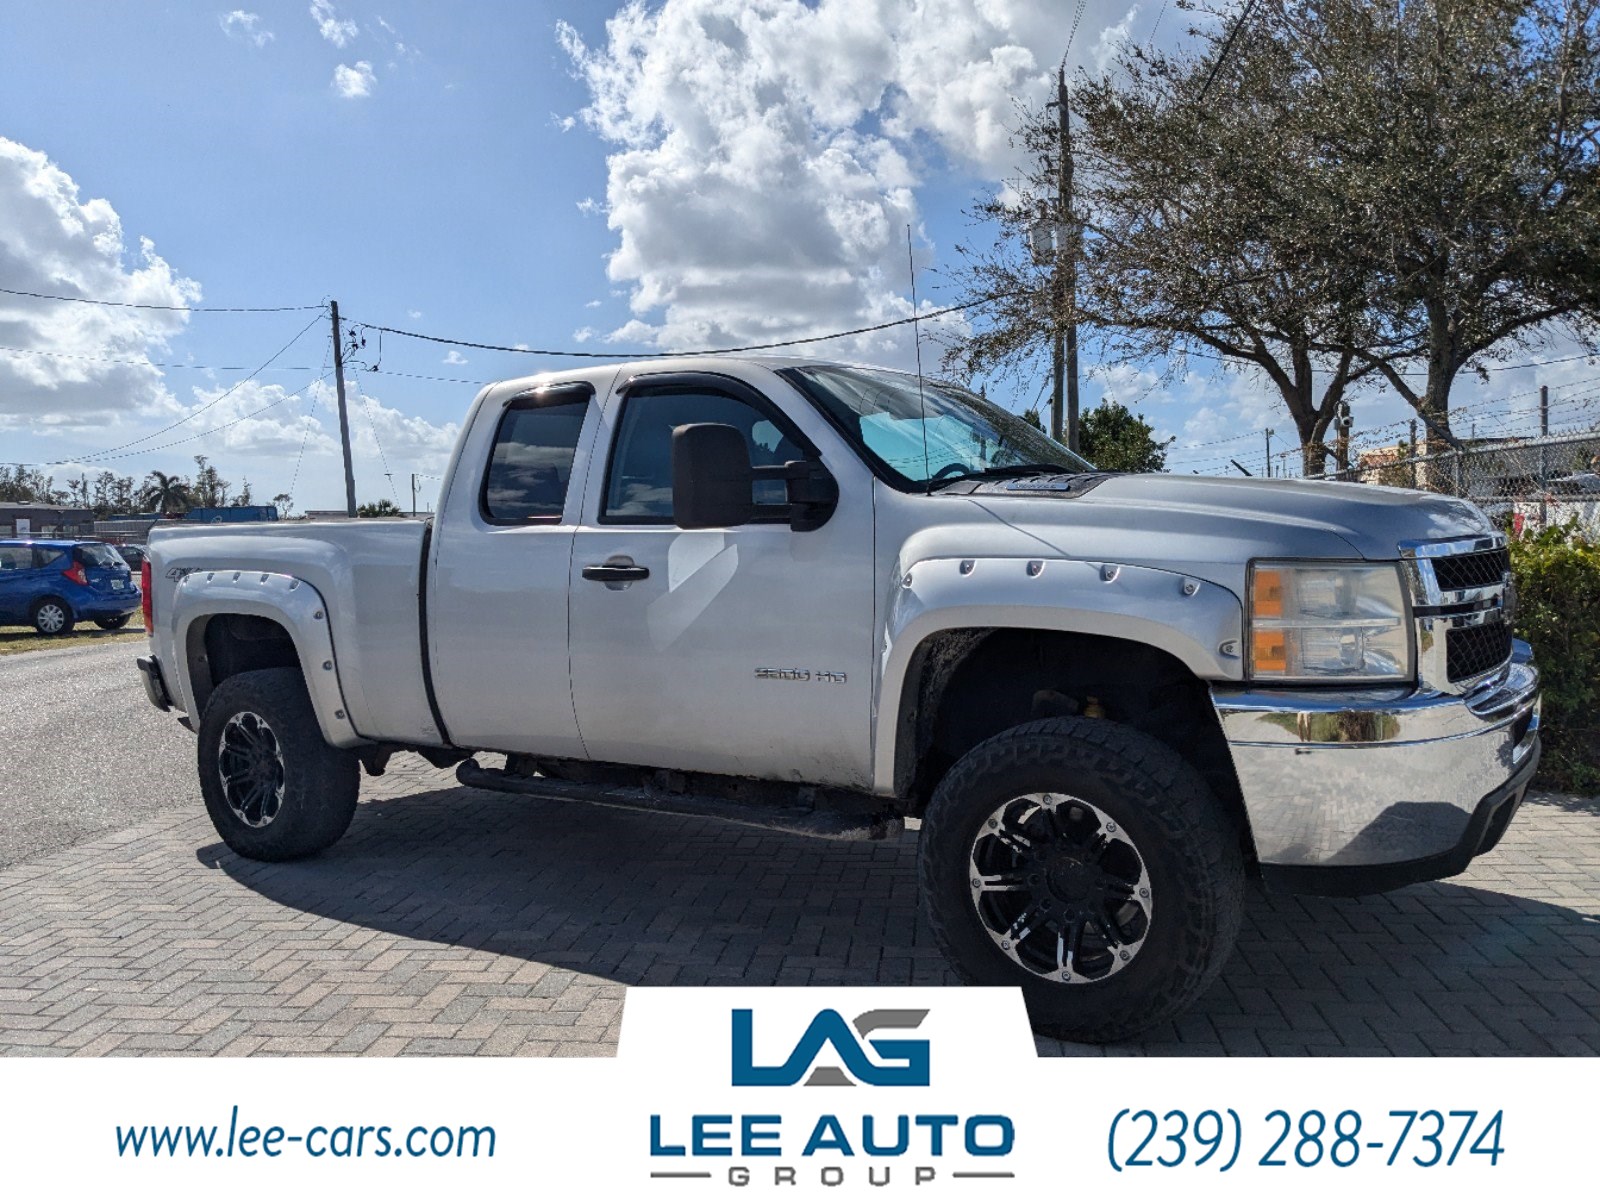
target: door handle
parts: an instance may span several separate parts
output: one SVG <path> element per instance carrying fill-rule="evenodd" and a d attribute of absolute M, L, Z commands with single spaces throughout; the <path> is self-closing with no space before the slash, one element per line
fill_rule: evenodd
<path fill-rule="evenodd" d="M 647 579 L 650 573 L 648 567 L 630 564 L 603 563 L 586 565 L 582 570 L 583 579 L 606 583 L 630 583 Z"/>

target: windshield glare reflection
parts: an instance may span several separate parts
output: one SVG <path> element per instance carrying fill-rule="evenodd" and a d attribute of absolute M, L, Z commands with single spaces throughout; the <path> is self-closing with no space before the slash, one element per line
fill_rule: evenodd
<path fill-rule="evenodd" d="M 920 389 L 916 375 L 877 369 L 809 365 L 788 371 L 868 457 L 910 488 L 991 473 L 1027 473 L 1023 467 L 1036 467 L 1040 473 L 1077 473 L 1094 470 L 1088 462 L 1054 441 L 1023 419 L 975 394 L 946 383 L 924 380 Z"/>

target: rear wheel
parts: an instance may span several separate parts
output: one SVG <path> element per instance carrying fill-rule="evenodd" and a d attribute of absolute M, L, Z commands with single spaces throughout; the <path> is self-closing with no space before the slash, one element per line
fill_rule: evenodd
<path fill-rule="evenodd" d="M 35 603 L 30 616 L 31 622 L 37 633 L 44 636 L 62 636 L 70 633 L 74 627 L 75 619 L 70 606 L 66 602 L 55 597 L 46 597 Z"/>
<path fill-rule="evenodd" d="M 98 618 L 93 619 L 96 625 L 105 630 L 119 630 L 128 624 L 131 614 L 122 614 L 117 616 Z"/>
<path fill-rule="evenodd" d="M 241 856 L 268 861 L 282 861 L 311 855 L 333 844 L 346 830 L 354 814 L 360 784 L 357 756 L 326 744 L 300 673 L 287 668 L 243 672 L 224 681 L 211 695 L 200 723 L 198 740 L 199 772 L 204 801 L 214 826 L 226 844 Z"/>
<path fill-rule="evenodd" d="M 974 984 L 1021 987 L 1036 1029 L 1073 1040 L 1100 1042 L 1123 1039 L 1180 1012 L 1211 984 L 1231 952 L 1241 922 L 1244 873 L 1236 836 L 1207 784 L 1178 754 L 1153 738 L 1106 720 L 1054 719 L 1023 725 L 983 742 L 957 763 L 939 786 L 924 815 L 918 870 L 925 907 L 938 943 L 958 972 Z"/>

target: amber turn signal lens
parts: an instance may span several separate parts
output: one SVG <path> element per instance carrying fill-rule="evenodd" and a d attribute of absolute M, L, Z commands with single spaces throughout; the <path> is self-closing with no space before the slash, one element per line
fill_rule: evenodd
<path fill-rule="evenodd" d="M 1252 632 L 1252 665 L 1254 674 L 1258 676 L 1286 673 L 1287 665 L 1286 632 L 1276 629 L 1258 629 Z"/>
<path fill-rule="evenodd" d="M 1252 594 L 1253 608 L 1253 616 L 1260 618 L 1276 618 L 1284 615 L 1284 586 L 1283 573 L 1278 570 L 1257 568 L 1254 573 Z"/>

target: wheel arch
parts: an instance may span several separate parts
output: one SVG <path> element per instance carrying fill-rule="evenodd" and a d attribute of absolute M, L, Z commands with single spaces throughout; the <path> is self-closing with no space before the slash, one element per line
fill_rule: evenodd
<path fill-rule="evenodd" d="M 922 639 L 909 654 L 894 714 L 891 788 L 911 813 L 921 813 L 943 776 L 964 754 L 993 735 L 1047 716 L 1098 715 L 1147 734 L 1174 749 L 1201 774 L 1237 827 L 1246 856 L 1252 854 L 1249 824 L 1232 758 L 1206 682 L 1170 650 L 1125 638 L 1074 630 L 975 625 L 936 630 Z"/>
<path fill-rule="evenodd" d="M 172 626 L 180 662 L 177 681 L 185 710 L 196 724 L 212 691 L 225 680 L 245 671 L 282 667 L 298 670 L 304 679 L 324 739 L 332 745 L 349 749 L 365 744 L 352 719 L 340 684 L 337 655 L 324 601 L 315 587 L 298 578 L 271 572 L 195 572 L 180 581 L 173 602 Z"/>

